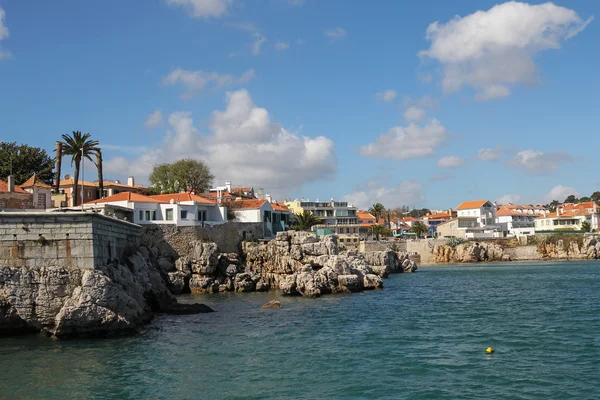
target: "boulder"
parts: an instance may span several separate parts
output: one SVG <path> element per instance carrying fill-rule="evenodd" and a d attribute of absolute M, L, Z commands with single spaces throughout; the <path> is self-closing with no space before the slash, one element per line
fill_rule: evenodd
<path fill-rule="evenodd" d="M 272 300 L 262 306 L 261 308 L 281 308 L 281 304 L 280 301 L 276 300 Z"/>

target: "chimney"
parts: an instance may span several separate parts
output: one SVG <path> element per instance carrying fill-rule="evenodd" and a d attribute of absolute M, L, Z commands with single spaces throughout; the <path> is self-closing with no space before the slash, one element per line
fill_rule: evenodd
<path fill-rule="evenodd" d="M 272 199 L 271 195 L 267 193 L 265 197 L 266 197 L 266 200 L 270 203 L 272 203 Z"/>
<path fill-rule="evenodd" d="M 14 192 L 15 188 L 15 184 L 14 177 L 11 175 L 9 175 L 7 179 L 8 192 Z"/>
<path fill-rule="evenodd" d="M 232 185 L 231 181 L 227 181 L 225 184 L 228 193 L 231 193 L 232 188 L 231 185 Z"/>
<path fill-rule="evenodd" d="M 127 185 L 131 187 L 135 186 L 135 181 L 133 176 L 129 176 L 131 177 L 128 177 Z"/>

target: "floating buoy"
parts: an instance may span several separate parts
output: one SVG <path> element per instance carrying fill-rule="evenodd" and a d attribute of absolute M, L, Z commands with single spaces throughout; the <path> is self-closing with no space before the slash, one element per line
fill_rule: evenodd
<path fill-rule="evenodd" d="M 494 349 L 492 347 L 488 347 L 486 350 L 486 354 L 487 353 L 489 354 L 494 353 Z"/>

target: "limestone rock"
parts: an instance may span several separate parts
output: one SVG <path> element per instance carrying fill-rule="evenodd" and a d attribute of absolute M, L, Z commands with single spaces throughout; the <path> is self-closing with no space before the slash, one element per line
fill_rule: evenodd
<path fill-rule="evenodd" d="M 281 304 L 280 301 L 276 300 L 272 300 L 262 306 L 261 308 L 281 308 Z"/>

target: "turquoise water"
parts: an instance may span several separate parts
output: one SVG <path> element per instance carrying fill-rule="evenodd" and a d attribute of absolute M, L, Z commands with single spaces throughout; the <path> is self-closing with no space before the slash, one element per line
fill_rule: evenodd
<path fill-rule="evenodd" d="M 104 340 L 56 341 L 38 336 L 0 339 L 0 398 L 16 398 L 229 399 L 321 399 L 325 398 L 356 399 L 600 399 L 600 262 L 572 263 L 564 264 L 494 264 L 421 268 L 416 274 L 391 275 L 382 291 L 324 297 L 316 300 L 282 297 L 273 293 L 232 294 L 192 297 L 208 304 L 218 311 L 213 314 L 158 317 L 141 335 L 131 338 Z M 260 309 L 261 305 L 274 298 L 281 299 L 283 309 Z M 497 349 L 494 355 L 484 354 L 487 346 Z"/>

